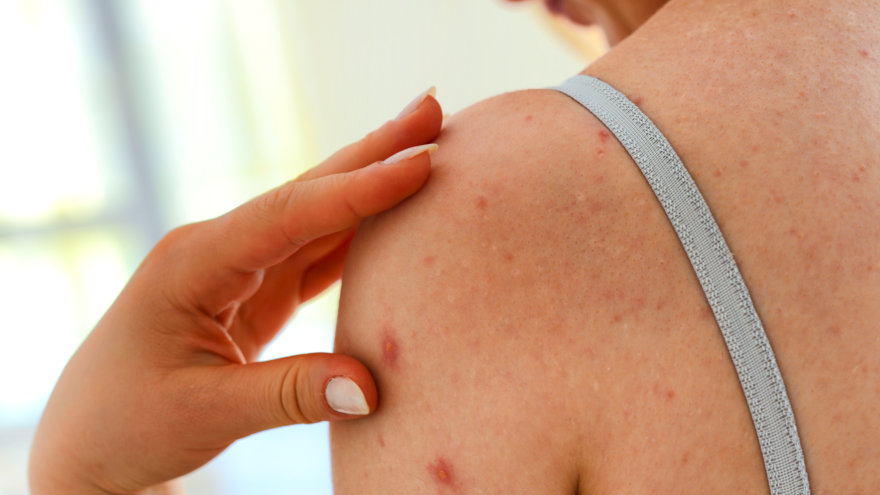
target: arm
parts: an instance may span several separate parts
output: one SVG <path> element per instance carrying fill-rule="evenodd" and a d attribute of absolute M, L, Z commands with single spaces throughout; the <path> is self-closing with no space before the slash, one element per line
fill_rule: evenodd
<path fill-rule="evenodd" d="M 574 135 L 564 131 L 565 123 L 553 124 L 554 118 L 585 118 L 576 112 L 551 115 L 545 106 L 563 101 L 551 92 L 525 92 L 502 96 L 473 107 L 451 119 L 439 141 L 430 184 L 403 205 L 362 225 L 346 264 L 337 335 L 337 350 L 359 358 L 372 370 L 379 389 L 380 405 L 376 415 L 356 424 L 331 426 L 335 487 L 338 494 L 420 493 L 429 488 L 451 493 L 573 493 L 575 488 L 583 434 L 572 435 L 572 418 L 578 418 L 574 430 L 587 433 L 590 418 L 575 409 L 564 390 L 584 377 L 566 370 L 561 361 L 568 356 L 566 333 L 573 325 L 566 310 L 580 296 L 567 288 L 581 273 L 563 261 L 570 254 L 561 248 L 577 219 L 561 212 L 575 198 L 561 190 L 589 191 L 590 178 L 564 167 L 548 174 L 565 153 L 581 153 Z"/>

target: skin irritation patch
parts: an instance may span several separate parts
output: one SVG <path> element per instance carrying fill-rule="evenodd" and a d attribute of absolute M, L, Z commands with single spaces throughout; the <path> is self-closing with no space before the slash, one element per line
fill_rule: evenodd
<path fill-rule="evenodd" d="M 382 361 L 388 367 L 392 369 L 396 369 L 398 365 L 398 361 L 400 356 L 400 347 L 392 329 L 387 326 L 381 341 Z"/>
<path fill-rule="evenodd" d="M 438 457 L 436 460 L 428 465 L 428 470 L 435 483 L 441 486 L 452 488 L 454 488 L 456 484 L 452 466 L 444 457 Z"/>
<path fill-rule="evenodd" d="M 482 210 L 486 210 L 488 203 L 487 199 L 483 196 L 479 196 L 477 199 L 476 204 L 477 209 Z"/>

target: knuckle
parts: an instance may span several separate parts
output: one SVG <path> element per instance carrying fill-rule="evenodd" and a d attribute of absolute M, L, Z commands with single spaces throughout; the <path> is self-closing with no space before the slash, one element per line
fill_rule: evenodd
<path fill-rule="evenodd" d="M 277 222 L 281 232 L 285 237 L 288 243 L 295 248 L 301 247 L 307 240 L 302 238 L 293 228 L 294 222 L 290 221 L 295 217 L 295 211 L 301 202 L 304 195 L 304 190 L 310 187 L 308 182 L 301 182 L 291 181 L 260 196 L 253 201 L 251 215 L 258 220 L 263 220 L 270 223 Z"/>
<path fill-rule="evenodd" d="M 280 410 L 284 413 L 284 418 L 288 424 L 303 424 L 312 423 L 316 421 L 311 419 L 307 413 L 309 409 L 307 401 L 302 397 L 307 392 L 305 384 L 299 383 L 302 379 L 303 374 L 300 373 L 300 367 L 295 365 L 289 367 L 281 381 L 280 388 L 278 395 L 280 404 Z"/>

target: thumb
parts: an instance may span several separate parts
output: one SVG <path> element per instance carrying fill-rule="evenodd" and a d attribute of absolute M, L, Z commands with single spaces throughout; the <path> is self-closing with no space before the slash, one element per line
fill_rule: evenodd
<path fill-rule="evenodd" d="M 222 403 L 214 404 L 221 413 L 218 427 L 231 437 L 240 438 L 259 431 L 287 425 L 309 423 L 327 420 L 339 420 L 352 419 L 373 413 L 377 406 L 377 393 L 374 380 L 365 366 L 355 359 L 345 355 L 324 353 L 314 353 L 288 357 L 274 360 L 226 367 L 224 372 L 228 374 L 218 387 L 224 389 L 214 398 L 222 398 Z"/>

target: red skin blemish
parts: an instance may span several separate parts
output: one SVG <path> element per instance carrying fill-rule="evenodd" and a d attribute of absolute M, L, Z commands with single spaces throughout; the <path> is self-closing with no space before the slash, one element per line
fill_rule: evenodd
<path fill-rule="evenodd" d="M 527 122 L 531 121 L 533 118 L 534 117 L 530 114 L 528 115 L 526 115 L 525 120 Z"/>
<path fill-rule="evenodd" d="M 378 443 L 382 449 L 383 448 L 386 446 L 383 436 L 380 433 L 378 436 Z"/>
<path fill-rule="evenodd" d="M 676 394 L 674 390 L 671 389 L 666 392 L 666 396 L 667 400 L 671 400 L 670 401 L 674 399 Z"/>
<path fill-rule="evenodd" d="M 438 457 L 436 460 L 428 465 L 428 470 L 435 482 L 440 485 L 450 487 L 454 487 L 455 481 L 453 469 L 450 463 L 444 457 Z"/>
<path fill-rule="evenodd" d="M 598 135 L 601 142 L 604 143 L 610 138 L 610 133 L 607 131 L 603 129 L 603 130 L 598 131 Z"/>
<path fill-rule="evenodd" d="M 866 59 L 869 55 L 869 51 L 868 50 L 863 48 L 864 49 L 859 49 L 859 53 L 862 57 L 866 57 Z"/>
<path fill-rule="evenodd" d="M 423 259 L 423 263 L 425 266 L 429 266 L 433 265 L 436 260 L 437 259 L 433 256 L 427 256 Z"/>
<path fill-rule="evenodd" d="M 487 207 L 488 203 L 486 198 L 482 196 L 479 196 L 476 203 L 477 208 L 481 210 L 485 210 Z"/>
<path fill-rule="evenodd" d="M 514 258 L 513 254 L 508 252 L 507 251 L 504 255 L 504 259 L 509 262 L 512 262 Z"/>
<path fill-rule="evenodd" d="M 721 170 L 717 168 L 713 171 L 713 175 L 716 177 L 720 177 L 722 174 Z"/>
<path fill-rule="evenodd" d="M 639 96 L 637 96 L 631 99 L 631 101 L 637 106 L 641 106 L 641 105 L 643 102 L 643 97 Z"/>
<path fill-rule="evenodd" d="M 396 339 L 389 328 L 387 329 L 382 338 L 382 357 L 383 361 L 389 368 L 396 369 L 398 360 L 399 359 L 400 349 Z"/>
<path fill-rule="evenodd" d="M 749 167 L 750 163 L 746 160 L 741 160 L 739 164 L 741 168 L 745 168 Z"/>

